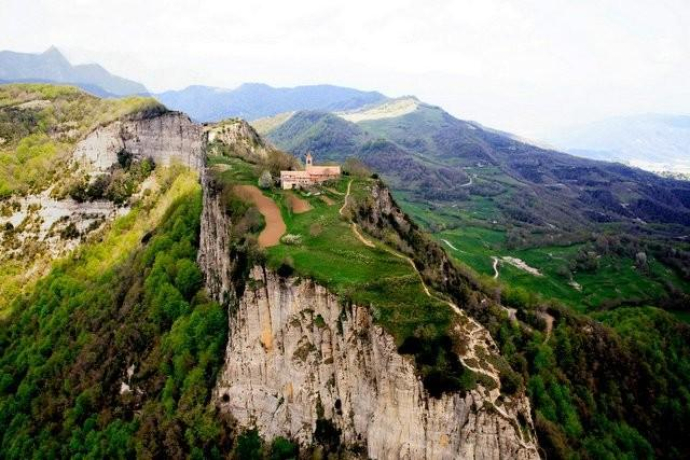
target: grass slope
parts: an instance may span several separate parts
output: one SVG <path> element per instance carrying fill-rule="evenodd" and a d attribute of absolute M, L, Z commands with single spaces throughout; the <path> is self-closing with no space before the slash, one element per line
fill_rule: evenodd
<path fill-rule="evenodd" d="M 227 327 L 226 311 L 203 296 L 201 271 L 195 265 L 202 197 L 195 173 L 182 173 L 170 183 L 166 192 L 116 221 L 102 239 L 84 245 L 73 255 L 62 262 L 26 296 L 16 300 L 13 312 L 0 326 L 0 457 L 5 458 L 128 458 L 181 457 L 186 453 L 196 457 L 219 458 L 221 422 L 208 402 L 215 377 L 222 360 Z"/>
<path fill-rule="evenodd" d="M 666 180 L 641 171 L 613 164 L 580 159 L 527 144 L 509 135 L 485 128 L 478 124 L 456 119 L 437 107 L 418 102 L 417 110 L 399 116 L 348 122 L 334 114 L 298 112 L 274 125 L 266 135 L 279 147 L 300 154 L 310 149 L 319 158 L 341 161 L 348 156 L 357 156 L 385 178 L 403 208 L 436 237 L 456 241 L 464 252 L 450 251 L 456 258 L 482 274 L 493 276 L 491 256 L 514 256 L 536 265 L 546 276 L 538 280 L 511 266 L 503 265 L 501 278 L 509 283 L 584 310 L 614 303 L 669 302 L 678 292 L 690 294 L 690 246 L 677 238 L 687 233 L 687 198 L 690 194 L 687 183 Z M 598 261 L 585 271 L 576 259 L 593 250 Z M 619 247 L 616 251 L 598 250 L 595 243 L 600 238 L 608 239 L 610 244 Z M 635 258 L 641 251 L 648 260 L 648 267 L 635 267 Z M 502 233 L 501 241 L 494 241 L 490 250 L 472 234 L 482 240 L 495 238 L 496 232 Z M 616 241 L 621 235 L 631 237 L 621 245 Z M 469 236 L 472 245 L 458 241 Z"/>
<path fill-rule="evenodd" d="M 132 114 L 154 109 L 160 110 L 161 106 L 151 98 L 132 97 L 117 99 L 100 99 L 90 95 L 75 87 L 37 84 L 0 85 L 0 200 L 14 194 L 36 193 L 42 191 L 69 171 L 67 164 L 68 156 L 80 138 L 98 126 Z"/>
<path fill-rule="evenodd" d="M 294 275 L 315 280 L 347 302 L 370 306 L 374 319 L 393 335 L 398 346 L 402 347 L 409 338 L 418 337 L 429 346 L 425 363 L 418 362 L 423 377 L 428 380 L 441 381 L 439 388 L 453 390 L 473 388 L 480 377 L 463 368 L 456 357 L 450 358 L 450 330 L 457 318 L 448 305 L 427 295 L 418 275 L 406 260 L 395 256 L 383 248 L 384 243 L 376 241 L 376 248 L 367 246 L 355 236 L 347 219 L 339 214 L 349 181 L 352 180 L 350 200 L 364 202 L 370 195 L 371 179 L 346 177 L 317 189 L 320 195 L 298 192 L 301 198 L 309 203 L 311 210 L 298 214 L 291 211 L 289 195 L 297 192 L 274 189 L 263 191 L 278 204 L 288 231 L 280 244 L 266 249 L 264 255 L 267 264 L 283 275 Z M 228 188 L 238 184 L 256 184 L 262 169 L 235 157 L 217 157 L 209 159 L 217 179 Z M 327 204 L 321 197 L 326 195 L 333 204 Z"/>

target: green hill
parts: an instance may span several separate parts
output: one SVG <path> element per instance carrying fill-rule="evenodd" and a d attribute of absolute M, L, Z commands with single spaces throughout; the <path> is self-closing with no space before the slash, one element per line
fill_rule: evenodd
<path fill-rule="evenodd" d="M 585 310 L 618 303 L 656 302 L 674 310 L 683 309 L 682 302 L 674 302 L 678 292 L 689 292 L 687 246 L 682 240 L 690 224 L 689 183 L 675 181 L 621 165 L 587 160 L 536 147 L 510 135 L 450 116 L 440 108 L 405 97 L 396 105 L 389 102 L 350 112 L 322 113 L 297 113 L 271 125 L 265 135 L 278 146 L 299 155 L 311 150 L 322 161 L 340 161 L 353 155 L 382 175 L 391 185 L 402 206 L 441 241 L 445 240 L 458 249 L 450 251 L 456 258 L 485 276 L 494 276 L 492 257 L 499 257 L 499 276 L 514 284 Z M 546 281 L 502 260 L 507 256 L 531 263 L 546 276 Z M 641 252 L 646 262 L 634 262 Z"/>
<path fill-rule="evenodd" d="M 267 147 L 245 123 L 236 120 L 192 132 L 202 138 L 215 131 L 216 138 L 204 146 L 205 168 L 161 164 L 132 179 L 145 160 L 122 155 L 102 176 L 131 177 L 131 189 L 118 216 L 103 222 L 62 257 L 49 260 L 45 271 L 3 301 L 0 322 L 0 458 L 363 458 L 366 454 L 359 445 L 341 445 L 338 430 L 319 415 L 313 446 L 279 436 L 262 440 L 257 431 L 239 429 L 235 419 L 219 407 L 223 396 L 213 394 L 224 360 L 238 297 L 247 291 L 260 296 L 265 287 L 247 275 L 251 267 L 275 273 L 278 282 L 321 286 L 337 298 L 330 307 L 343 312 L 354 304 L 366 309 L 371 319 L 359 332 L 384 331 L 435 404 L 445 395 L 455 395 L 483 417 L 503 417 L 512 400 L 528 401 L 534 425 L 518 416 L 503 426 L 536 441 L 547 458 L 688 458 L 690 447 L 685 431 L 690 422 L 690 328 L 650 300 L 620 305 L 607 301 L 664 292 L 663 280 L 683 285 L 682 267 L 656 256 L 654 245 L 665 228 L 616 243 L 602 230 L 593 241 L 530 246 L 526 242 L 545 228 L 489 223 L 504 218 L 506 210 L 468 186 L 467 198 L 421 198 L 426 191 L 418 190 L 428 171 L 447 181 L 457 159 L 445 160 L 437 133 L 419 138 L 424 154 L 411 152 L 401 138 L 421 120 L 397 125 L 377 111 L 356 123 L 331 115 L 302 119 L 302 127 L 334 128 L 346 124 L 360 146 L 355 155 L 405 169 L 379 172 L 395 181 L 395 200 L 384 182 L 354 160 L 343 164 L 344 177 L 307 190 L 283 191 L 275 182 L 259 180 L 267 171 L 298 166 L 287 154 Z M 50 177 L 75 174 L 68 163 L 76 142 L 96 126 L 136 114 L 156 118 L 163 109 L 147 100 L 100 101 L 71 88 L 12 86 L 0 92 L 3 137 L 10 139 L 1 152 L 6 163 L 20 161 L 23 139 L 38 134 L 57 144 L 52 154 L 39 153 Z M 473 184 L 497 176 L 518 194 L 540 187 L 512 177 L 501 161 L 500 147 L 488 141 L 499 134 L 485 132 L 483 145 L 468 126 L 467 139 L 483 146 L 482 154 L 498 158 L 493 166 L 475 166 L 467 173 Z M 223 249 L 219 262 L 231 265 L 230 299 L 211 301 L 202 261 L 206 243 Z M 4 211 L 14 213 L 12 202 L 46 187 L 49 181 L 34 183 L 7 171 L 14 184 L 9 196 L 0 198 Z M 491 274 L 491 257 L 501 256 L 499 281 L 477 276 L 463 264 Z M 206 212 L 224 224 L 217 234 L 203 233 Z M 427 106 L 432 126 L 445 122 L 450 133 L 455 124 Z M 582 293 L 565 292 L 559 279 L 581 283 Z M 281 232 L 271 244 L 260 245 L 262 234 L 277 229 Z M 76 129 L 72 140 L 56 141 L 61 132 Z M 295 349 L 291 360 L 319 350 Z M 323 328 L 325 320 L 314 314 L 312 329 Z M 452 207 L 481 199 L 484 207 Z M 559 268 L 570 260 L 572 279 Z M 3 244 L 16 229 L 2 228 Z M 386 109 L 400 112 L 410 107 L 393 104 Z M 489 337 L 486 342 L 474 340 L 476 331 Z M 276 213 L 267 219 L 266 201 Z M 309 304 L 294 313 L 308 315 Z M 545 297 L 562 298 L 566 307 Z M 365 378 L 386 379 L 390 375 L 372 375 Z M 586 221 L 582 227 L 604 229 Z M 403 176 L 416 168 L 420 176 Z M 399 210 L 397 198 L 410 213 Z M 85 197 L 76 207 L 92 203 Z"/>
<path fill-rule="evenodd" d="M 687 339 L 690 329 L 658 308 L 625 308 L 593 314 L 591 318 L 544 301 L 529 291 L 479 281 L 450 260 L 442 248 L 405 216 L 401 222 L 382 214 L 372 199 L 379 180 L 347 176 L 342 180 L 303 193 L 270 189 L 262 193 L 278 203 L 287 231 L 280 243 L 261 252 L 266 264 L 282 274 L 312 278 L 352 302 L 370 304 L 378 322 L 394 335 L 402 353 L 412 350 L 419 370 L 429 388 L 442 391 L 472 388 L 474 379 L 484 385 L 492 385 L 482 376 L 451 365 L 445 351 L 453 342 L 449 327 L 449 309 L 443 300 L 453 301 L 491 330 L 503 357 L 500 362 L 502 391 L 517 391 L 524 382 L 533 405 L 539 439 L 550 458 L 628 455 L 635 458 L 678 457 L 689 448 L 680 440 L 679 424 L 661 415 L 670 411 L 676 421 L 690 416 L 690 399 L 684 390 L 678 398 L 663 398 L 664 388 L 686 389 L 690 352 Z M 241 226 L 251 213 L 252 203 L 239 204 L 232 190 L 238 185 L 255 185 L 264 165 L 232 157 L 211 157 L 215 178 L 224 195 L 232 219 Z M 236 245 L 251 244 L 264 228 L 260 222 L 253 227 L 254 236 L 244 236 Z M 294 196 L 308 203 L 311 209 L 305 212 L 294 212 Z M 371 243 L 371 247 L 358 239 L 347 219 L 353 219 L 364 239 Z M 504 306 L 516 309 L 517 322 L 509 320 L 509 313 L 496 302 L 496 295 Z M 420 274 L 421 282 L 401 256 L 410 258 Z M 352 202 L 341 208 L 350 183 Z M 437 298 L 425 296 L 422 286 L 427 284 Z M 552 331 L 546 323 L 546 317 L 555 322 Z M 673 435 L 673 445 L 663 445 Z M 346 209 L 344 216 L 339 216 L 338 209 Z M 463 249 L 474 244 L 470 238 Z M 660 359 L 650 358 L 658 352 Z"/>

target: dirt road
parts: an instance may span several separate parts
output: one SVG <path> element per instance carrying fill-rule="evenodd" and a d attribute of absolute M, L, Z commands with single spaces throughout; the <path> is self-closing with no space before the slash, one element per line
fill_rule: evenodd
<path fill-rule="evenodd" d="M 497 257 L 493 256 L 492 255 L 493 265 L 494 274 L 493 278 L 496 279 L 498 278 L 499 274 L 498 267 L 498 263 L 499 261 Z"/>
<path fill-rule="evenodd" d="M 258 238 L 258 242 L 261 247 L 270 247 L 278 244 L 282 236 L 286 231 L 286 226 L 282 218 L 279 208 L 273 200 L 263 195 L 261 191 L 256 186 L 248 185 L 239 185 L 234 188 L 238 195 L 253 203 L 258 209 L 265 219 L 265 227 L 260 234 Z"/>

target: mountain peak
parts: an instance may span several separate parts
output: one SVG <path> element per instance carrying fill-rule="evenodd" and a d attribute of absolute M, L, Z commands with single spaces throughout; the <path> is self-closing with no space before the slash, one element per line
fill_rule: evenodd
<path fill-rule="evenodd" d="M 60 58 L 64 60 L 67 60 L 57 47 L 53 45 L 54 46 L 50 46 L 47 50 L 42 53 L 43 56 L 46 57 Z"/>
<path fill-rule="evenodd" d="M 71 84 L 79 86 L 87 91 L 99 96 L 121 96 L 147 93 L 146 88 L 141 84 L 111 74 L 99 64 L 85 64 L 73 66 L 60 50 L 55 46 L 51 46 L 41 53 L 0 52 L 0 79 L 7 82 L 30 81 Z"/>

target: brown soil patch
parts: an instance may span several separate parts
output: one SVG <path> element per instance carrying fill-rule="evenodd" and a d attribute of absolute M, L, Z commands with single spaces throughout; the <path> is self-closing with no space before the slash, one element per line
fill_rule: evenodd
<path fill-rule="evenodd" d="M 263 195 L 261 191 L 256 186 L 246 185 L 239 185 L 234 188 L 239 196 L 253 203 L 264 217 L 265 221 L 265 227 L 260 234 L 258 238 L 258 242 L 261 247 L 267 247 L 274 246 L 278 244 L 282 235 L 286 232 L 286 227 L 281 215 L 279 208 L 273 200 Z"/>
<path fill-rule="evenodd" d="M 298 197 L 292 193 L 288 193 L 287 196 L 289 208 L 296 214 L 300 214 L 311 210 L 312 208 L 309 202 Z"/>
<path fill-rule="evenodd" d="M 325 195 L 320 195 L 320 199 L 330 206 L 334 204 L 334 201 L 329 197 Z"/>

